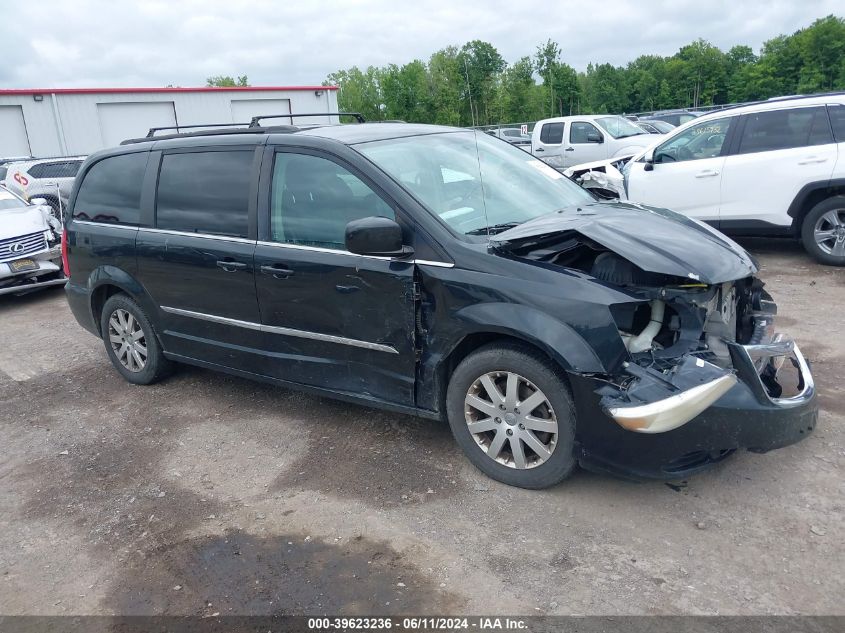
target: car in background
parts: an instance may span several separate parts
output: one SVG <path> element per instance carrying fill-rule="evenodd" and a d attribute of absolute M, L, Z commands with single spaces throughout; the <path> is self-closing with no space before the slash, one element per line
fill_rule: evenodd
<path fill-rule="evenodd" d="M 638 120 L 634 123 L 650 134 L 666 134 L 672 131 L 676 126 L 667 122 L 659 120 Z"/>
<path fill-rule="evenodd" d="M 63 227 L 45 200 L 36 197 L 29 202 L 0 186 L 0 295 L 11 294 L 23 294 L 39 288 L 57 285 L 62 285 L 66 282 L 61 261 L 60 241 Z"/>
<path fill-rule="evenodd" d="M 29 160 L 33 157 L 8 157 L 0 159 L 0 186 L 5 186 L 5 181 L 7 172 L 10 165 L 12 163 Z"/>
<path fill-rule="evenodd" d="M 679 109 L 677 110 L 670 110 L 658 111 L 646 116 L 639 117 L 638 121 L 650 122 L 653 121 L 663 121 L 671 124 L 676 127 L 688 122 L 702 115 L 704 113 Z"/>
<path fill-rule="evenodd" d="M 44 199 L 58 217 L 61 211 L 67 204 L 75 177 L 85 156 L 45 159 L 35 159 L 7 164 L 6 187 L 11 191 L 26 200 L 30 200 L 37 197 Z"/>
<path fill-rule="evenodd" d="M 824 264 L 845 266 L 845 93 L 771 100 L 718 111 L 694 119 L 640 153 L 621 168 L 628 200 L 668 209 L 714 225 L 724 232 L 736 235 L 800 237 L 807 252 Z"/>
<path fill-rule="evenodd" d="M 512 144 L 519 146 L 530 146 L 531 142 L 531 134 L 523 134 L 520 128 L 509 127 L 507 128 L 499 128 L 487 130 L 487 133 L 493 136 L 507 141 Z"/>
<path fill-rule="evenodd" d="M 636 153 L 640 150 L 652 144 L 656 138 L 628 119 L 618 115 L 578 115 L 545 119 L 537 122 L 533 130 L 531 144 L 531 153 L 553 167 L 560 169 L 587 162 L 613 158 L 617 156 Z"/>

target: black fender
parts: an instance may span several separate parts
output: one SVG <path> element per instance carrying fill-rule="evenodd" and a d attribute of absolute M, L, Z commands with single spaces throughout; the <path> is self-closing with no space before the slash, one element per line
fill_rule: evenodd
<path fill-rule="evenodd" d="M 483 333 L 497 333 L 519 339 L 542 350 L 565 370 L 584 373 L 601 373 L 606 371 L 604 365 L 592 347 L 572 327 L 537 309 L 520 304 L 492 302 L 471 305 L 463 308 L 454 314 L 454 318 L 465 325 L 464 334 Z M 620 349 L 625 350 L 620 338 Z"/>
<path fill-rule="evenodd" d="M 804 215 L 808 212 L 810 208 L 825 198 L 845 192 L 845 178 L 836 178 L 805 184 L 796 195 L 789 207 L 787 213 L 793 220 L 793 228 L 797 227 L 800 231 L 800 224 Z"/>
<path fill-rule="evenodd" d="M 98 289 L 108 286 L 116 287 L 136 301 L 147 316 L 152 322 L 154 327 L 158 330 L 158 308 L 141 283 L 130 274 L 124 270 L 111 265 L 104 265 L 96 268 L 88 277 L 87 286 L 89 298 L 89 308 L 92 319 L 98 331 L 100 323 L 96 313 L 99 309 L 96 303 L 100 295 Z"/>

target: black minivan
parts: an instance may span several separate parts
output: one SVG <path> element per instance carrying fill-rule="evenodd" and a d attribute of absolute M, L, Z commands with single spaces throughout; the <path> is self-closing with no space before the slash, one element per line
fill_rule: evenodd
<path fill-rule="evenodd" d="M 507 143 L 476 130 L 387 122 L 338 125 L 252 127 L 159 136 L 93 154 L 83 164 L 70 200 L 63 241 L 68 301 L 79 324 L 102 339 L 113 365 L 130 383 L 149 384 L 166 376 L 176 363 L 186 363 L 404 413 L 447 420 L 467 457 L 487 475 L 511 485 L 540 489 L 563 480 L 576 465 L 637 478 L 677 478 L 702 470 L 740 449 L 765 451 L 797 442 L 813 430 L 818 415 L 810 368 L 792 340 L 774 331 L 775 305 L 756 276 L 756 263 L 744 250 L 712 228 L 669 211 L 622 202 L 600 202 L 551 167 Z"/>

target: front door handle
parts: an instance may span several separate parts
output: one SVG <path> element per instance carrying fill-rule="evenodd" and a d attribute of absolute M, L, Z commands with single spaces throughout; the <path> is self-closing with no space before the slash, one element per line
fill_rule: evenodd
<path fill-rule="evenodd" d="M 540 147 L 539 147 L 534 151 L 537 152 L 543 152 L 545 151 L 544 148 Z"/>
<path fill-rule="evenodd" d="M 823 163 L 827 161 L 826 157 L 809 156 L 797 162 L 800 165 L 805 165 L 810 164 Z"/>
<path fill-rule="evenodd" d="M 711 170 L 703 170 L 694 175 L 697 178 L 702 178 L 718 176 L 720 171 L 716 170 Z"/>
<path fill-rule="evenodd" d="M 217 266 L 227 272 L 235 272 L 239 270 L 244 270 L 247 268 L 247 264 L 243 262 L 232 261 L 224 260 L 218 260 L 216 263 Z"/>
<path fill-rule="evenodd" d="M 564 150 L 570 152 L 572 151 L 575 151 L 575 148 L 571 147 L 568 147 Z"/>
<path fill-rule="evenodd" d="M 277 279 L 285 279 L 294 274 L 293 270 L 286 268 L 284 265 L 278 264 L 272 265 L 262 265 L 259 270 L 264 274 L 268 274 Z"/>

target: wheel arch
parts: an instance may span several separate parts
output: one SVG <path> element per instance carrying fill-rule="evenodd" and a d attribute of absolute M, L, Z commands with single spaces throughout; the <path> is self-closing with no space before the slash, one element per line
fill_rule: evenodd
<path fill-rule="evenodd" d="M 573 328 L 535 309 L 515 304 L 476 304 L 458 312 L 454 317 L 467 324 L 465 330 L 453 340 L 443 353 L 431 359 L 433 383 L 420 390 L 418 405 L 437 411 L 445 417 L 445 405 L 446 391 L 450 377 L 462 360 L 481 347 L 496 342 L 515 344 L 529 349 L 550 360 L 561 369 L 561 376 L 565 378 L 567 372 L 601 373 L 606 370 L 592 348 Z M 423 366 L 422 372 L 429 371 Z"/>
<path fill-rule="evenodd" d="M 829 180 L 807 184 L 800 190 L 791 204 L 787 212 L 792 219 L 791 229 L 795 235 L 800 235 L 802 224 L 804 219 L 810 210 L 825 199 L 839 195 L 845 195 L 845 178 L 837 178 Z"/>
<path fill-rule="evenodd" d="M 98 333 L 102 335 L 100 324 L 101 313 L 106 301 L 115 294 L 122 293 L 126 294 L 138 303 L 155 327 L 154 320 L 157 314 L 156 307 L 144 288 L 137 280 L 124 270 L 109 265 L 97 268 L 89 278 L 90 308 L 93 321 Z"/>

